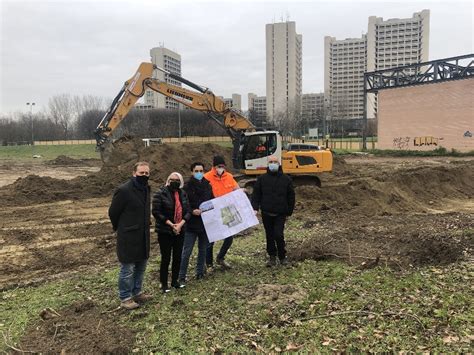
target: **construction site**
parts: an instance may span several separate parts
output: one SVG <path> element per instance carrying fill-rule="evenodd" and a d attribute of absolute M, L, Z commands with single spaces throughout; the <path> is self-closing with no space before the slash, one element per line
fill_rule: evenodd
<path fill-rule="evenodd" d="M 230 108 L 212 92 L 169 72 L 169 76 L 194 88 L 195 92 L 150 78 L 156 66 L 143 62 L 132 80 L 127 81 L 94 131 L 102 158 L 72 158 L 66 154 L 47 160 L 42 159 L 23 161 L 10 157 L 0 160 L 0 283 L 3 297 L 1 327 L 5 352 L 64 353 L 246 352 L 397 351 L 472 351 L 473 329 L 472 281 L 474 242 L 474 183 L 472 127 L 472 62 L 463 71 L 449 63 L 452 59 L 421 64 L 435 68 L 408 80 L 392 70 L 366 74 L 365 95 L 379 92 L 378 148 L 390 150 L 391 154 L 370 150 L 342 152 L 319 146 L 285 145 L 281 133 L 276 129 L 258 130 L 243 114 Z M 152 227 L 151 255 L 144 285 L 154 300 L 132 313 L 118 306 L 116 240 L 107 212 L 115 189 L 130 178 L 135 162 L 146 161 L 150 164 L 151 191 L 158 191 L 172 171 L 181 172 L 187 180 L 192 162 L 203 162 L 208 170 L 215 155 L 223 156 L 236 175 L 241 174 L 240 186 L 251 194 L 255 177 L 266 170 L 268 156 L 276 156 L 284 171 L 295 180 L 296 206 L 285 231 L 289 265 L 266 269 L 265 236 L 261 225 L 238 234 L 228 258 L 233 268 L 210 270 L 203 280 L 191 279 L 185 289 L 161 294 L 158 278 L 159 247 Z M 228 133 L 234 145 L 210 143 L 177 143 L 145 144 L 143 138 L 111 135 L 147 87 L 207 115 Z M 408 99 L 413 105 L 400 116 L 397 108 Z M 454 101 L 445 98 L 446 91 L 457 97 L 457 106 L 448 110 Z"/>
<path fill-rule="evenodd" d="M 335 156 L 333 172 L 321 175 L 322 186 L 296 186 L 297 205 L 287 233 L 289 258 L 295 271 L 310 260 L 318 273 L 318 263 L 344 263 L 352 270 L 387 269 L 399 277 L 418 269 L 429 270 L 472 265 L 474 213 L 473 157 L 408 157 L 404 158 L 376 157 L 369 154 Z M 120 139 L 115 144 L 115 150 L 107 166 L 97 160 L 81 160 L 63 157 L 34 165 L 34 175 L 24 175 L 22 166 L 10 161 L 2 162 L 1 176 L 7 176 L 0 189 L 1 283 L 5 301 L 48 283 L 74 282 L 76 289 L 82 289 L 83 276 L 110 272 L 116 267 L 115 240 L 107 212 L 114 189 L 129 177 L 134 163 L 139 159 L 151 162 L 151 190 L 156 190 L 172 170 L 186 173 L 192 161 L 211 162 L 212 156 L 219 154 L 231 160 L 232 149 L 213 144 L 167 144 L 145 147 L 140 139 Z M 23 336 L 18 349 L 59 352 L 65 349 L 69 352 L 129 352 L 136 345 L 133 335 L 126 344 L 121 332 L 114 333 L 115 318 L 144 317 L 155 310 L 155 303 L 137 316 L 119 312 L 103 313 L 112 310 L 115 297 L 114 280 L 101 283 L 103 299 L 80 291 L 74 297 L 67 296 L 60 302 L 65 308 L 50 307 L 47 294 L 34 308 L 40 323 L 33 320 L 24 325 Z M 255 287 L 268 277 L 263 262 L 265 256 L 262 229 L 258 227 L 235 241 L 238 246 L 229 258 L 237 266 L 235 270 L 214 274 L 194 291 L 209 299 L 217 296 L 214 283 L 232 277 L 255 275 Z M 289 288 L 279 289 L 280 282 L 272 277 L 274 281 L 264 283 L 277 288 L 270 293 L 281 300 L 281 307 L 295 307 L 301 310 L 309 305 L 298 301 L 307 299 L 310 289 L 292 284 L 291 279 L 281 283 Z M 193 319 L 198 311 L 187 309 L 182 295 L 156 296 L 156 306 L 171 301 L 170 310 L 178 308 Z M 156 238 L 152 238 L 152 263 L 155 267 L 148 279 L 149 287 L 158 289 L 156 271 L 159 256 Z M 244 292 L 247 296 L 238 298 L 260 304 L 258 297 L 264 297 L 269 290 L 253 291 L 237 287 L 229 293 Z M 61 316 L 52 314 L 40 317 L 40 310 L 51 308 Z M 211 337 L 202 349 L 209 350 L 218 343 Z M 461 345 L 473 339 L 456 336 Z M 247 348 L 257 350 L 250 336 Z M 2 326 L 5 336 L 9 330 L 3 322 Z M 248 243 L 253 246 L 251 251 L 243 247 Z M 301 349 L 315 349 L 314 344 L 307 347 Z M 6 337 L 7 345 L 14 346 Z"/>

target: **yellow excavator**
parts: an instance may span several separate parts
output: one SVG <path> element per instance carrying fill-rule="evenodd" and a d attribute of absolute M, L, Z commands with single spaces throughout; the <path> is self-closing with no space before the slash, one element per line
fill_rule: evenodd
<path fill-rule="evenodd" d="M 267 168 L 267 161 L 270 154 L 279 157 L 284 172 L 294 177 L 300 177 L 302 181 L 310 182 L 320 186 L 320 181 L 317 174 L 332 171 L 333 159 L 331 150 L 284 150 L 282 135 L 276 130 L 259 130 L 239 111 L 227 106 L 223 100 L 215 95 L 207 88 L 202 87 L 151 63 L 141 63 L 135 75 L 127 81 L 113 101 L 111 106 L 103 117 L 95 131 L 97 146 L 104 160 L 108 150 L 110 136 L 132 108 L 140 97 L 144 95 L 147 89 L 155 91 L 193 109 L 204 112 L 226 130 L 233 142 L 233 167 L 246 176 L 251 177 L 265 173 Z M 160 70 L 171 78 L 188 86 L 194 90 L 170 84 L 153 78 L 153 70 Z M 253 183 L 250 178 L 248 184 Z"/>

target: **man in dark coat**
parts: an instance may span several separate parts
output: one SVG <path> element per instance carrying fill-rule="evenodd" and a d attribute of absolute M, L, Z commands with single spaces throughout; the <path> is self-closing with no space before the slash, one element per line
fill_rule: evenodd
<path fill-rule="evenodd" d="M 201 203 L 210 200 L 214 198 L 211 185 L 204 177 L 204 163 L 196 162 L 191 165 L 191 171 L 192 175 L 184 187 L 187 194 L 192 213 L 186 229 L 184 240 L 184 244 L 179 275 L 180 283 L 185 284 L 190 257 L 196 240 L 198 240 L 198 253 L 195 272 L 197 280 L 204 278 L 205 268 L 206 251 L 209 242 L 202 219 L 200 207 Z"/>
<path fill-rule="evenodd" d="M 280 259 L 280 264 L 285 265 L 287 262 L 284 235 L 284 228 L 287 217 L 292 215 L 295 204 L 295 194 L 291 178 L 283 173 L 282 169 L 276 156 L 269 156 L 267 172 L 258 178 L 254 187 L 251 202 L 256 213 L 260 209 L 262 213 L 262 219 L 266 235 L 267 252 L 269 256 L 267 266 L 276 266 L 276 255 Z"/>
<path fill-rule="evenodd" d="M 109 210 L 109 216 L 117 236 L 117 255 L 121 266 L 118 283 L 121 306 L 127 310 L 138 308 L 140 303 L 145 302 L 152 297 L 142 293 L 142 284 L 150 249 L 150 188 L 148 184 L 148 180 L 150 173 L 150 168 L 148 162 L 139 162 L 134 165 L 132 178 L 118 188 L 114 194 Z"/>

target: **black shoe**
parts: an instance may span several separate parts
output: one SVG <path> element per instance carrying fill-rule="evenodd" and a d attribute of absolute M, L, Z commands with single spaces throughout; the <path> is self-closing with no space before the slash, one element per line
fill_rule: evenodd
<path fill-rule="evenodd" d="M 183 288 L 187 285 L 183 284 L 179 283 L 181 282 L 174 282 L 170 285 L 174 288 L 177 289 L 179 289 Z"/>
<path fill-rule="evenodd" d="M 288 265 L 288 260 L 285 256 L 284 258 L 280 258 L 280 265 L 285 266 L 283 265 Z"/>
<path fill-rule="evenodd" d="M 202 274 L 198 275 L 196 275 L 196 280 L 202 280 L 204 277 L 204 275 Z"/>
<path fill-rule="evenodd" d="M 171 291 L 170 288 L 166 287 L 162 288 L 162 293 L 165 293 L 163 294 L 168 293 Z"/>
<path fill-rule="evenodd" d="M 267 267 L 271 267 L 276 266 L 276 257 L 274 256 L 270 256 L 269 259 L 266 264 Z"/>
<path fill-rule="evenodd" d="M 223 259 L 216 259 L 216 263 L 222 267 L 222 268 L 226 269 L 230 269 L 232 268 L 230 264 Z"/>

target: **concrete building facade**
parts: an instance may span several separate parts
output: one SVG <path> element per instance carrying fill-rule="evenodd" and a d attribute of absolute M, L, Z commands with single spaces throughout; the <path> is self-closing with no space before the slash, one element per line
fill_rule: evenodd
<path fill-rule="evenodd" d="M 266 102 L 266 96 L 258 96 L 253 93 L 248 93 L 248 108 L 251 118 L 257 126 L 262 127 L 266 122 L 267 107 Z"/>
<path fill-rule="evenodd" d="M 318 115 L 321 115 L 324 108 L 324 93 L 309 93 L 302 95 L 302 116 L 304 120 L 311 121 L 319 118 Z"/>
<path fill-rule="evenodd" d="M 291 119 L 300 114 L 301 108 L 302 80 L 302 35 L 296 33 L 296 23 L 288 21 L 287 22 L 275 23 L 266 25 L 266 99 L 267 119 L 272 122 L 283 119 Z"/>
<path fill-rule="evenodd" d="M 233 93 L 231 98 L 225 98 L 221 97 L 224 101 L 228 107 L 236 109 L 241 111 L 242 109 L 242 99 L 240 94 Z"/>
<path fill-rule="evenodd" d="M 364 75 L 367 65 L 367 43 L 365 35 L 360 38 L 353 39 L 337 40 L 333 37 L 325 36 L 325 73 L 324 78 L 326 99 L 329 104 L 330 118 L 334 119 L 357 118 L 363 117 L 363 85 Z"/>
<path fill-rule="evenodd" d="M 151 62 L 157 66 L 167 70 L 174 74 L 181 76 L 181 56 L 175 52 L 163 47 L 155 47 L 150 50 Z M 147 90 L 145 94 L 145 105 L 152 106 L 153 108 L 170 109 L 178 109 L 178 103 L 172 99 L 164 96 L 151 90 Z M 153 70 L 153 78 L 157 79 L 176 86 L 181 86 L 181 82 L 175 80 L 171 78 L 166 74 L 158 70 Z"/>
<path fill-rule="evenodd" d="M 325 94 L 330 104 L 331 116 L 335 118 L 363 118 L 363 73 L 428 61 L 429 51 L 430 13 L 428 9 L 413 14 L 412 18 L 383 20 L 383 18 L 373 16 L 369 17 L 367 33 L 360 38 L 353 39 L 337 40 L 333 37 L 325 36 Z M 377 106 L 376 96 L 369 93 L 367 103 L 367 118 L 376 118 Z"/>

